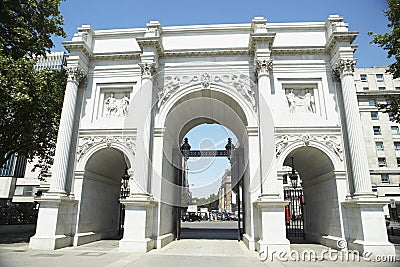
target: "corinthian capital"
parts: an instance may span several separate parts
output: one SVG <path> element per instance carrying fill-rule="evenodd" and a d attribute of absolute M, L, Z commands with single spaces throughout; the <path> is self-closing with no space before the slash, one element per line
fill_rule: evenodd
<path fill-rule="evenodd" d="M 85 82 L 86 80 L 87 75 L 86 74 L 81 68 L 77 67 L 68 67 L 70 68 L 66 68 L 66 70 L 68 77 L 67 81 L 73 81 L 79 84 Z"/>
<path fill-rule="evenodd" d="M 352 74 L 354 71 L 354 67 L 356 63 L 357 60 L 355 59 L 341 59 L 337 62 L 335 63 L 332 69 L 333 75 L 338 78 L 342 75 L 345 74 Z"/>
<path fill-rule="evenodd" d="M 272 59 L 257 59 L 255 63 L 255 67 L 257 75 L 259 76 L 265 74 L 267 74 L 267 76 L 272 69 L 273 63 Z"/>
<path fill-rule="evenodd" d="M 155 74 L 157 69 L 156 68 L 156 64 L 154 63 L 139 63 L 139 65 L 141 69 L 142 77 L 151 77 Z"/>

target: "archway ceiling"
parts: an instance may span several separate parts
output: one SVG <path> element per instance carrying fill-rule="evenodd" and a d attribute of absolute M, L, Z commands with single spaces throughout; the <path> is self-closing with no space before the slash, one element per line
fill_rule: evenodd
<path fill-rule="evenodd" d="M 334 165 L 330 159 L 325 153 L 318 149 L 313 147 L 305 146 L 292 150 L 286 158 L 283 165 L 287 166 L 291 166 L 291 157 L 294 157 L 294 162 L 295 168 L 299 173 L 303 180 L 310 178 L 316 177 L 334 170 Z"/>
<path fill-rule="evenodd" d="M 230 129 L 236 136 L 241 144 L 243 144 L 245 136 L 247 123 L 245 115 L 238 103 L 229 96 L 218 91 L 206 90 L 199 91 L 196 91 L 181 98 L 173 107 L 167 117 L 165 126 L 166 128 L 166 135 L 169 136 L 168 140 L 172 140 L 178 144 L 189 131 L 196 126 L 205 123 L 215 123 L 220 124 Z"/>
<path fill-rule="evenodd" d="M 86 164 L 85 171 L 87 171 L 103 176 L 115 179 L 120 179 L 125 171 L 126 165 L 126 160 L 122 152 L 114 148 L 105 148 L 100 150 L 93 154 Z"/>

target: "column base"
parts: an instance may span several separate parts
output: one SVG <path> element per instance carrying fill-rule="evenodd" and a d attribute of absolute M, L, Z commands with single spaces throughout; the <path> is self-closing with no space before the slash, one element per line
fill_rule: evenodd
<path fill-rule="evenodd" d="M 48 237 L 42 237 L 35 235 L 30 238 L 29 247 L 29 249 L 36 250 L 53 250 L 65 247 L 71 246 L 73 242 L 73 237 L 70 236 L 60 235 Z"/>
<path fill-rule="evenodd" d="M 379 200 L 376 198 L 354 198 L 341 203 L 345 208 L 344 219 L 345 231 L 345 235 L 348 246 L 348 249 L 356 250 L 362 253 L 368 252 L 374 255 L 382 255 L 391 256 L 395 255 L 395 247 L 388 240 L 386 225 L 384 215 L 383 207 L 389 203 L 386 201 Z"/>
<path fill-rule="evenodd" d="M 36 232 L 34 236 L 30 238 L 29 248 L 33 250 L 53 250 L 64 247 L 71 246 L 73 243 L 73 234 L 72 229 L 74 229 L 73 225 L 76 221 L 76 216 L 77 210 L 76 206 L 77 200 L 58 194 L 54 194 L 50 195 L 46 195 L 35 199 L 40 204 Z"/>
<path fill-rule="evenodd" d="M 290 251 L 290 241 L 286 238 L 285 219 L 285 212 L 284 208 L 290 202 L 277 198 L 272 198 L 260 196 L 258 200 L 254 204 L 259 210 L 261 220 L 260 224 L 261 228 L 260 235 L 260 239 L 257 244 L 257 248 L 261 256 L 264 257 L 271 258 L 280 254 L 283 255 L 287 255 Z"/>
<path fill-rule="evenodd" d="M 149 238 L 145 238 L 147 239 L 139 240 L 128 240 L 124 239 L 120 240 L 119 245 L 119 251 L 124 252 L 147 252 L 153 249 L 155 245 L 155 241 Z"/>
<path fill-rule="evenodd" d="M 138 194 L 136 195 L 132 195 L 128 198 L 119 200 L 125 205 L 125 212 L 124 235 L 119 244 L 119 251 L 128 252 L 147 252 L 154 248 L 156 244 L 152 237 L 153 231 L 153 211 L 157 203 L 150 195 L 144 194 Z"/>

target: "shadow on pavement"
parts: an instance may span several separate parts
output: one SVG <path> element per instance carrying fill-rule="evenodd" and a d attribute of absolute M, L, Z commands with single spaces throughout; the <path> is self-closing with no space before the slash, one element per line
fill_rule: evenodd
<path fill-rule="evenodd" d="M 181 228 L 181 232 L 180 239 L 206 239 L 217 240 L 215 239 L 222 240 L 237 240 L 237 233 L 238 233 L 236 229 L 221 229 L 203 228 L 199 229 Z"/>
<path fill-rule="evenodd" d="M 23 243 L 28 243 L 30 239 L 35 233 L 34 231 L 32 232 L 28 232 L 14 233 L 4 234 L 0 234 L 0 244 L 4 244 Z"/>

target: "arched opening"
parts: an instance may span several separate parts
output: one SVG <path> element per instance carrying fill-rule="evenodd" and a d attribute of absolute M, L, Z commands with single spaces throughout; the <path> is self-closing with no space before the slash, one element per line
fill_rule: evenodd
<path fill-rule="evenodd" d="M 330 237 L 341 237 L 342 233 L 341 216 L 339 206 L 339 201 L 334 164 L 327 154 L 317 148 L 310 146 L 303 146 L 294 149 L 287 155 L 283 164 L 288 170 L 288 177 L 286 187 L 291 188 L 290 176 L 292 172 L 292 159 L 293 157 L 295 172 L 300 176 L 296 190 L 303 192 L 290 198 L 289 213 L 286 217 L 286 222 L 287 226 L 291 223 L 296 224 L 293 220 L 304 220 L 303 223 L 297 223 L 298 226 L 304 227 L 304 236 L 297 235 L 291 236 L 290 229 L 287 228 L 287 236 L 292 243 L 308 241 L 324 244 L 330 246 L 335 246 L 327 241 Z"/>
<path fill-rule="evenodd" d="M 222 91 L 212 86 L 212 90 L 200 88 L 192 88 L 178 98 L 173 100 L 173 104 L 166 102 L 166 106 L 170 105 L 166 116 L 160 113 L 155 124 L 163 127 L 164 131 L 162 145 L 162 165 L 160 174 L 153 175 L 153 189 L 155 189 L 156 180 L 160 181 L 161 186 L 155 194 L 155 197 L 160 200 L 158 222 L 158 236 L 162 237 L 172 232 L 176 239 L 179 230 L 179 226 L 181 214 L 182 197 L 182 191 L 188 182 L 184 176 L 185 172 L 185 168 L 179 148 L 181 147 L 183 139 L 188 135 L 189 131 L 200 125 L 205 125 L 210 124 L 223 126 L 231 130 L 237 141 L 236 145 L 243 149 L 243 156 L 244 162 L 248 157 L 248 143 L 247 128 L 249 125 L 249 114 L 245 112 L 241 105 L 238 101 L 234 100 L 233 94 L 229 95 Z M 243 182 L 243 209 L 249 212 L 245 212 L 243 220 L 250 220 L 252 207 L 250 200 L 250 194 L 246 189 L 249 185 L 249 180 L 248 168 L 244 167 L 240 177 Z M 251 223 L 245 223 L 243 232 L 250 231 Z M 250 118 L 253 124 L 256 120 L 254 118 Z M 223 146 L 225 146 L 227 140 L 225 138 Z M 153 165 L 157 161 L 153 158 Z M 242 165 L 247 166 L 246 162 Z"/>
<path fill-rule="evenodd" d="M 82 179 L 76 178 L 75 187 L 81 190 L 77 226 L 76 245 L 78 245 L 102 239 L 121 239 L 121 226 L 123 221 L 122 214 L 122 207 L 119 201 L 121 192 L 121 179 L 127 169 L 130 165 L 123 152 L 113 147 L 106 147 L 95 152 L 88 160 L 85 167 Z"/>

